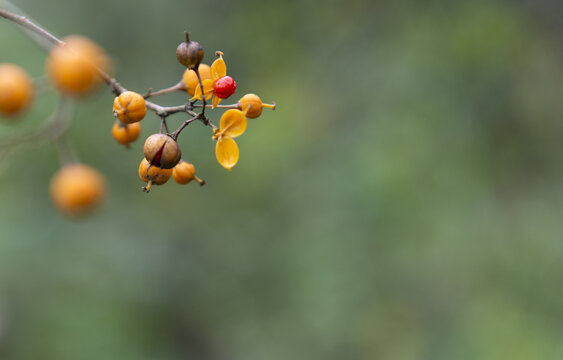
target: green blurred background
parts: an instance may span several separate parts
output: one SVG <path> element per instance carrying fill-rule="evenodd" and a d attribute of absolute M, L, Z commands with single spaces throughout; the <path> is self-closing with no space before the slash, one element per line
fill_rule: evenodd
<path fill-rule="evenodd" d="M 292 1 L 198 1 L 20 0 L 14 4 L 58 36 L 79 33 L 90 37 L 104 47 L 114 60 L 120 83 L 139 92 L 176 83 L 183 70 L 173 54 L 187 28 L 207 51 L 205 62 L 211 63 L 214 50 L 224 51 L 229 73 L 239 82 L 236 97 L 254 91 L 266 102 L 277 101 L 278 109 L 252 121 L 240 140 L 241 160 L 230 173 L 217 164 L 209 130 L 198 123 L 189 126 L 179 140 L 186 160 L 193 162 L 207 186 L 167 184 L 144 195 L 136 171 L 142 156 L 142 140 L 126 151 L 110 137 L 112 95 L 107 89 L 79 103 L 69 137 L 81 160 L 103 171 L 112 189 L 105 206 L 92 217 L 70 222 L 52 209 L 47 186 L 58 165 L 55 149 L 46 146 L 13 153 L 2 162 L 0 220 L 0 360 L 132 360 L 445 359 L 563 359 L 563 121 L 563 85 L 562 4 L 556 1 Z M 43 73 L 45 53 L 10 22 L 0 18 L 0 62 L 18 62 L 36 78 Z M 56 95 L 47 90 L 18 124 L 0 126 L 0 135 L 6 137 L 37 126 L 53 109 Z M 158 118 L 152 114 L 143 121 L 144 137 L 158 130 Z M 177 93 L 157 100 L 164 105 L 181 104 L 187 97 Z M 169 123 L 178 125 L 185 117 L 174 116 Z"/>

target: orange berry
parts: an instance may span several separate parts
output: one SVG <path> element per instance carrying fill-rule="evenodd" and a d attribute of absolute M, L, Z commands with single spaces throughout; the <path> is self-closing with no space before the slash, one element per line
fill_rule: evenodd
<path fill-rule="evenodd" d="M 145 157 L 151 165 L 166 169 L 171 169 L 181 160 L 181 151 L 179 146 L 176 141 L 167 135 L 161 134 L 153 134 L 146 139 L 143 150 Z"/>
<path fill-rule="evenodd" d="M 246 117 L 251 118 L 256 118 L 260 116 L 264 107 L 275 109 L 275 104 L 273 105 L 267 104 L 263 104 L 260 98 L 255 94 L 245 94 L 239 101 L 239 107 L 244 113 L 246 110 Z"/>
<path fill-rule="evenodd" d="M 197 76 L 194 70 L 190 69 L 186 69 L 183 75 L 183 82 L 186 88 L 186 91 L 192 96 L 194 96 L 196 88 L 199 83 Z M 200 64 L 198 69 L 202 82 L 207 79 L 211 79 L 210 67 L 205 64 Z"/>
<path fill-rule="evenodd" d="M 53 48 L 48 57 L 46 67 L 47 73 L 55 86 L 64 93 L 76 96 L 83 95 L 93 90 L 101 81 L 96 68 L 107 71 L 109 67 L 109 60 L 102 48 L 88 38 L 82 36 L 74 35 L 64 38 L 65 44 Z"/>
<path fill-rule="evenodd" d="M 94 209 L 104 200 L 106 191 L 106 183 L 104 177 L 95 169 L 89 166 L 80 163 L 63 166 L 53 177 L 50 184 L 50 194 L 53 202 L 59 211 L 68 216 L 79 216 L 84 215 L 90 212 Z"/>
<path fill-rule="evenodd" d="M 188 184 L 191 180 L 195 180 L 201 185 L 205 185 L 205 181 L 202 180 L 195 176 L 195 168 L 193 164 L 181 160 L 173 169 L 172 177 L 177 183 L 182 184 Z"/>
<path fill-rule="evenodd" d="M 141 131 L 141 127 L 140 123 L 125 124 L 117 120 L 112 127 L 112 135 L 116 141 L 124 145 L 128 146 L 129 144 L 137 139 Z"/>
<path fill-rule="evenodd" d="M 0 66 L 0 113 L 4 115 L 15 115 L 24 110 L 32 101 L 34 94 L 32 81 L 26 72 L 21 68 L 15 64 L 3 63 Z"/>
<path fill-rule="evenodd" d="M 171 169 L 164 169 L 151 165 L 144 157 L 140 164 L 139 169 L 139 176 L 141 180 L 149 184 L 147 186 L 143 187 L 143 191 L 149 192 L 152 185 L 161 185 L 167 182 L 172 174 L 173 170 Z"/>
<path fill-rule="evenodd" d="M 145 100 L 141 95 L 135 92 L 129 91 L 125 91 L 115 98 L 113 104 L 113 115 L 117 117 L 121 122 L 129 124 L 137 122 L 143 119 L 145 115 L 147 110 Z"/>

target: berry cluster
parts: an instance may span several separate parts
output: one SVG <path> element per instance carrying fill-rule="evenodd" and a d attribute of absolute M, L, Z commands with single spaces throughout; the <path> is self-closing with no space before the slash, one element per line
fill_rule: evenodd
<path fill-rule="evenodd" d="M 126 89 L 109 75 L 110 61 L 103 49 L 89 39 L 74 35 L 60 40 L 32 22 L 0 8 L 0 15 L 39 34 L 43 44 L 49 51 L 45 66 L 48 79 L 63 99 L 79 99 L 92 92 L 102 83 L 106 83 L 116 96 L 113 102 L 113 114 L 116 119 L 111 130 L 114 139 L 127 147 L 138 138 L 141 132 L 140 122 L 146 117 L 148 110 L 156 114 L 160 122 L 159 131 L 147 137 L 143 147 L 144 156 L 140 164 L 138 172 L 140 179 L 148 184 L 141 189 L 148 193 L 152 186 L 165 184 L 172 177 L 178 184 L 186 184 L 194 180 L 202 186 L 206 182 L 197 177 L 194 165 L 186 161 L 178 143 L 178 137 L 185 127 L 193 122 L 198 121 L 211 128 L 217 161 L 226 169 L 231 170 L 239 160 L 239 149 L 234 139 L 243 134 L 247 127 L 247 119 L 260 117 L 263 108 L 275 109 L 275 105 L 264 104 L 256 94 L 245 94 L 234 104 L 220 105 L 221 101 L 230 97 L 235 93 L 238 84 L 228 74 L 222 51 L 216 51 L 216 58 L 210 66 L 202 63 L 204 51 L 200 44 L 191 40 L 187 31 L 185 41 L 179 44 L 176 50 L 176 57 L 186 68 L 180 81 L 172 86 L 155 92 L 150 89 L 143 95 Z M 62 130 L 45 136 L 57 143 L 61 158 L 61 168 L 52 178 L 50 189 L 51 198 L 57 209 L 68 216 L 80 216 L 88 213 L 103 201 L 106 191 L 106 182 L 101 174 L 92 167 L 82 164 L 76 159 L 63 138 L 66 128 Z M 35 91 L 34 81 L 19 66 L 12 64 L 0 64 L 0 115 L 13 119 L 31 105 Z M 148 99 L 174 91 L 188 92 L 189 96 L 183 105 L 165 107 L 152 102 Z M 169 130 L 168 118 L 171 114 L 189 114 L 174 132 Z M 218 108 L 227 109 L 220 118 L 218 128 L 205 113 L 208 108 L 214 109 Z M 56 122 L 65 122 L 65 113 L 59 109 L 50 117 Z"/>

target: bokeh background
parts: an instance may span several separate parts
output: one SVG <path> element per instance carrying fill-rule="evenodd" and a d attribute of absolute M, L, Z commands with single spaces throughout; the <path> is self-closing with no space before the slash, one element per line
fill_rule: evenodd
<path fill-rule="evenodd" d="M 563 57 L 561 1 L 464 1 L 272 1 L 20 0 L 14 4 L 58 36 L 78 33 L 91 37 L 105 48 L 115 62 L 117 79 L 128 88 L 142 92 L 175 84 L 183 71 L 173 54 L 186 29 L 205 47 L 209 64 L 216 49 L 224 51 L 229 73 L 238 81 L 237 95 L 253 92 L 279 107 L 252 121 L 240 140 L 241 162 L 229 173 L 216 162 L 209 130 L 196 122 L 186 129 L 179 141 L 186 159 L 193 162 L 207 186 L 167 184 L 144 195 L 136 172 L 142 156 L 142 140 L 126 151 L 110 136 L 112 96 L 107 89 L 79 103 L 68 137 L 82 161 L 103 171 L 112 189 L 105 206 L 92 217 L 72 222 L 53 210 L 48 193 L 48 182 L 58 166 L 56 151 L 49 145 L 14 152 L 2 160 L 0 216 L 0 358 L 4 360 L 160 359 L 236 360 L 339 359 L 563 359 Z M 43 74 L 45 53 L 12 24 L 0 18 L 0 62 L 18 62 L 36 78 Z M 37 126 L 54 108 L 56 94 L 45 90 L 19 123 L 0 125 L 0 135 L 5 138 Z M 144 136 L 158 130 L 158 119 L 152 113 L 143 122 Z M 181 104 L 187 97 L 177 93 L 157 100 L 164 105 Z M 172 126 L 185 118 L 171 117 Z"/>

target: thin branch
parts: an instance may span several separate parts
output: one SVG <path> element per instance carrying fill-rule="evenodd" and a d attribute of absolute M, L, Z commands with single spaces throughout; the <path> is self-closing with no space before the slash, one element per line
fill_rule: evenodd
<path fill-rule="evenodd" d="M 169 135 L 176 141 L 178 136 L 184 128 L 192 122 L 196 120 L 200 117 L 200 115 L 196 115 L 196 116 L 189 119 L 182 123 L 178 129 Z"/>
<path fill-rule="evenodd" d="M 202 101 L 203 102 L 202 113 L 201 113 L 204 119 L 205 117 L 206 100 L 205 91 L 202 82 L 201 77 L 199 71 L 199 64 L 194 70 L 198 79 L 199 85 L 200 85 Z"/>
<path fill-rule="evenodd" d="M 59 158 L 59 162 L 61 167 L 72 164 L 77 162 L 77 158 L 74 152 L 68 142 L 64 134 L 60 135 L 55 141 L 56 146 Z"/>
<path fill-rule="evenodd" d="M 216 108 L 235 109 L 240 109 L 240 107 L 238 103 L 237 104 L 223 105 L 218 105 L 214 107 Z M 200 104 L 196 104 L 192 106 L 195 108 L 201 108 L 204 106 Z M 206 108 L 211 108 L 214 106 L 207 104 L 206 103 Z"/>
<path fill-rule="evenodd" d="M 4 139 L 0 139 L 0 158 L 5 159 L 8 155 L 17 150 L 28 147 L 28 148 L 40 145 L 47 141 L 55 141 L 61 137 L 67 130 L 71 122 L 72 101 L 68 98 L 62 97 L 53 113 L 46 120 L 41 127 L 31 131 L 27 130 L 21 132 L 21 133 L 12 135 Z"/>
<path fill-rule="evenodd" d="M 167 124 L 166 117 L 164 116 L 162 117 L 161 118 L 160 131 L 158 131 L 162 134 L 163 133 L 163 129 L 165 129 L 167 134 L 171 133 L 170 132 Z"/>
<path fill-rule="evenodd" d="M 41 41 L 37 41 L 38 44 L 47 50 L 49 50 L 55 45 L 63 45 L 66 43 L 40 26 L 34 23 L 24 16 L 18 15 L 7 10 L 0 8 L 0 17 L 5 18 L 38 35 L 43 39 L 48 40 L 48 44 Z M 115 95 L 118 95 L 128 90 L 120 84 L 106 72 L 102 69 L 96 66 L 94 67 L 100 77 L 110 88 Z M 147 108 L 153 111 L 159 116 L 167 116 L 173 113 L 185 111 L 183 107 L 176 107 L 172 109 L 163 107 L 150 101 L 146 101 Z"/>
<path fill-rule="evenodd" d="M 39 45 L 43 47 L 47 50 L 51 49 L 53 45 L 61 45 L 65 43 L 52 34 L 41 27 L 32 22 L 24 16 L 18 15 L 4 9 L 0 9 L 0 16 L 5 18 L 20 25 L 20 26 L 37 34 L 42 38 L 47 40 L 51 43 L 49 45 L 41 41 L 37 41 Z"/>
<path fill-rule="evenodd" d="M 144 96 L 145 99 L 149 98 L 154 96 L 161 95 L 177 91 L 185 91 L 186 87 L 183 81 L 181 81 L 176 84 L 167 88 L 159 90 L 155 92 L 154 93 L 150 88 Z"/>

